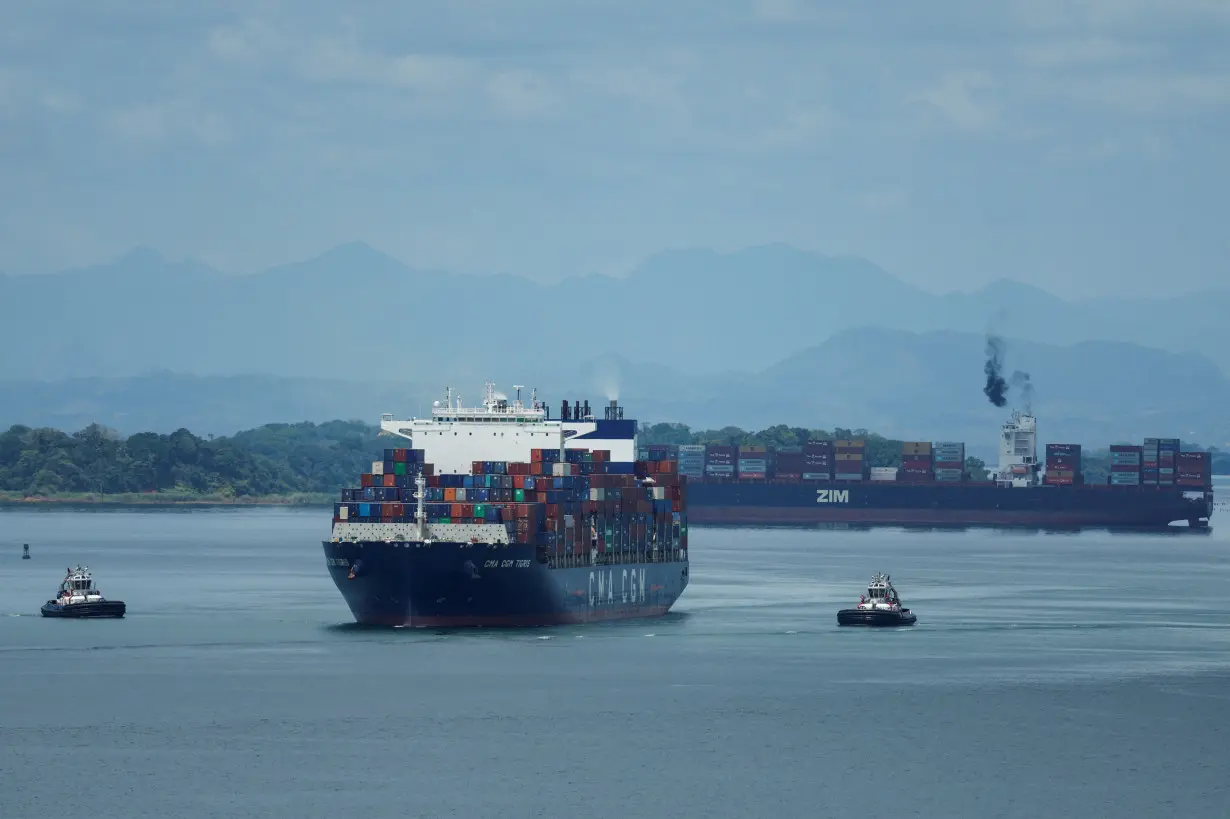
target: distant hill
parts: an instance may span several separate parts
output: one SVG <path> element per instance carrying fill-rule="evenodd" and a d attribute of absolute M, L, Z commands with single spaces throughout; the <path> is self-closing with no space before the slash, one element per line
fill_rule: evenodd
<path fill-rule="evenodd" d="M 696 428 L 735 425 L 748 429 L 783 423 L 813 428 L 867 429 L 905 440 L 964 439 L 974 454 L 995 450 L 999 426 L 1023 396 L 1009 392 L 1010 406 L 996 409 L 982 393 L 985 337 L 976 333 L 914 333 L 863 328 L 845 331 L 759 371 L 703 375 L 661 364 L 643 365 L 614 355 L 593 359 L 551 374 L 542 382 L 525 381 L 524 398 L 533 384 L 556 415 L 561 398 L 586 399 L 598 407 L 612 394 L 640 421 L 682 421 Z M 96 421 L 125 433 L 147 430 L 166 433 L 184 426 L 201 434 L 223 435 L 267 423 L 353 419 L 375 424 L 382 412 L 425 415 L 443 390 L 443 383 L 278 378 L 269 376 L 197 377 L 163 372 L 135 378 L 0 383 L 0 428 L 16 423 L 76 430 Z M 1079 442 L 1091 446 L 1164 435 L 1221 447 L 1230 442 L 1230 382 L 1209 359 L 1117 342 L 1084 342 L 1066 347 L 1009 339 L 1005 367 L 1029 372 L 1034 386 L 1033 404 L 1044 441 Z M 481 400 L 482 373 L 470 380 L 449 380 L 468 405 Z M 503 380 L 496 386 L 512 395 L 511 385 Z"/>
<path fill-rule="evenodd" d="M 1230 291 L 1212 291 L 1181 299 L 1065 301 L 1023 284 L 1002 280 L 973 293 L 934 294 L 912 287 L 867 260 L 827 256 L 774 243 L 725 254 L 707 250 L 670 251 L 653 256 L 625 279 L 588 275 L 545 286 L 513 275 L 477 276 L 414 269 L 357 241 L 314 258 L 243 276 L 223 275 L 201 263 L 169 261 L 150 248 L 139 248 L 108 264 L 56 274 L 0 277 L 0 343 L 8 353 L 0 359 L 0 379 L 136 376 L 155 368 L 208 376 L 266 372 L 277 377 L 442 384 L 479 383 L 489 373 L 542 385 L 595 359 L 640 362 L 701 377 L 763 370 L 799 349 L 813 347 L 846 330 L 874 326 L 917 332 L 940 330 L 981 333 L 991 326 L 1008 336 L 1061 345 L 1096 339 L 1128 341 L 1180 352 L 1204 353 L 1230 373 Z"/>

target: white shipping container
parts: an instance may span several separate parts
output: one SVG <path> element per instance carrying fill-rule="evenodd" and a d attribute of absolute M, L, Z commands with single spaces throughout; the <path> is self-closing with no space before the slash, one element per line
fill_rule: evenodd
<path fill-rule="evenodd" d="M 870 470 L 870 480 L 877 481 L 894 481 L 897 479 L 898 469 L 894 467 L 872 467 Z"/>
<path fill-rule="evenodd" d="M 680 445 L 679 450 L 680 454 L 687 453 L 695 453 L 703 455 L 705 451 L 705 445 Z"/>
<path fill-rule="evenodd" d="M 383 475 L 384 461 L 373 461 L 372 467 L 371 474 L 376 475 Z"/>
<path fill-rule="evenodd" d="M 338 515 L 341 520 L 347 520 L 349 510 L 348 506 L 343 504 L 339 508 L 339 515 Z"/>

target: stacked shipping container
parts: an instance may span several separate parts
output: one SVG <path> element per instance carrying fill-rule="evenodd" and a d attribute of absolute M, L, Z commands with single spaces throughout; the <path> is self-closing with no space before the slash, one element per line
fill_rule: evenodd
<path fill-rule="evenodd" d="M 1158 469 L 1159 447 L 1159 439 L 1153 438 L 1146 438 L 1143 443 L 1142 454 L 1141 483 L 1145 485 L 1157 485 L 1159 474 Z"/>
<path fill-rule="evenodd" d="M 700 479 L 704 476 L 705 456 L 705 445 L 680 445 L 678 449 L 678 455 L 679 473 L 686 476 L 690 479 Z"/>
<path fill-rule="evenodd" d="M 932 446 L 930 442 L 904 442 L 901 457 L 902 463 L 897 475 L 898 481 L 916 483 L 929 482 L 933 480 L 933 473 Z"/>
<path fill-rule="evenodd" d="M 794 483 L 801 481 L 805 470 L 805 455 L 802 447 L 783 447 L 776 452 L 776 461 L 773 468 L 773 476 L 776 481 Z"/>
<path fill-rule="evenodd" d="M 1109 485 L 1120 486 L 1141 485 L 1141 475 L 1143 447 L 1124 445 L 1111 445 L 1110 450 L 1110 471 L 1108 479 Z"/>
<path fill-rule="evenodd" d="M 1212 487 L 1211 455 L 1207 452 L 1179 452 L 1177 458 L 1176 484 L 1191 488 L 1208 489 Z"/>
<path fill-rule="evenodd" d="M 1045 448 L 1045 472 L 1044 483 L 1052 485 L 1069 485 L 1081 483 L 1081 444 L 1047 444 Z"/>
<path fill-rule="evenodd" d="M 802 476 L 804 481 L 831 481 L 834 471 L 834 446 L 832 441 L 824 440 L 806 442 L 803 448 L 803 467 Z"/>
<path fill-rule="evenodd" d="M 765 446 L 745 445 L 738 448 L 738 477 L 740 481 L 762 481 L 767 478 L 768 470 L 768 454 Z"/>
<path fill-rule="evenodd" d="M 1171 486 L 1175 484 L 1177 461 L 1180 450 L 1180 439 L 1158 439 L 1158 486 Z"/>
<path fill-rule="evenodd" d="M 705 473 L 706 479 L 729 480 L 733 479 L 735 475 L 735 447 L 728 445 L 709 445 L 706 450 Z"/>
<path fill-rule="evenodd" d="M 963 442 L 937 442 L 933 449 L 933 457 L 935 480 L 943 482 L 961 482 L 965 476 L 965 450 Z"/>
<path fill-rule="evenodd" d="M 343 490 L 341 503 L 335 505 L 334 522 L 391 523 L 415 521 L 416 509 L 414 478 L 421 472 L 425 478 L 424 514 L 427 523 L 504 523 L 513 541 L 545 546 L 557 554 L 587 554 L 595 540 L 599 551 L 645 551 L 653 542 L 686 548 L 686 477 L 680 476 L 676 460 L 640 460 L 629 463 L 611 462 L 606 450 L 566 449 L 565 462 L 559 462 L 559 450 L 534 449 L 530 463 L 502 462 L 473 462 L 470 475 L 455 474 L 433 475 L 431 465 L 423 463 L 421 450 L 385 450 L 394 457 L 373 464 L 373 472 L 361 475 L 361 488 Z M 409 485 L 376 486 L 377 479 L 408 479 Z M 640 478 L 653 477 L 653 485 L 641 485 Z M 392 475 L 383 474 L 392 463 Z"/>
<path fill-rule="evenodd" d="M 866 466 L 865 455 L 865 440 L 837 440 L 833 442 L 834 456 L 834 479 L 838 481 L 860 481 L 864 479 Z"/>

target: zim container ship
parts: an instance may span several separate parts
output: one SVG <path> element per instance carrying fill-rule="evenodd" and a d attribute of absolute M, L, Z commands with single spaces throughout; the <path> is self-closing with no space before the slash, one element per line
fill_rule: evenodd
<path fill-rule="evenodd" d="M 636 460 L 636 423 L 612 400 L 600 420 L 591 415 L 588 403 L 562 406 L 560 419 L 551 420 L 546 405 L 535 398 L 527 405 L 498 394 L 488 382 L 482 407 L 466 408 L 448 392 L 443 406 L 437 401 L 429 419 L 381 417 L 382 431 L 407 440 L 406 448 L 390 448 L 335 505 L 331 538 L 323 543 L 328 570 L 359 624 L 421 627 L 530 626 L 567 624 L 665 615 L 689 583 L 686 483 L 673 460 Z"/>
<path fill-rule="evenodd" d="M 897 467 L 867 467 L 865 440 L 816 440 L 796 449 L 771 451 L 763 447 L 707 446 L 647 447 L 654 457 L 678 457 L 679 470 L 688 480 L 692 522 L 700 524 L 805 524 L 828 523 L 911 526 L 1010 526 L 1040 528 L 1158 528 L 1178 522 L 1207 529 L 1214 506 L 1209 452 L 1182 452 L 1179 439 L 1145 439 L 1142 446 L 1114 445 L 1109 448 L 1110 468 L 1105 482 L 1085 482 L 1082 470 L 1082 447 L 1078 444 L 1046 444 L 1044 462 L 1037 458 L 1037 424 L 1034 415 L 1014 412 L 1001 429 L 998 464 L 985 480 L 970 480 L 963 442 L 904 442 Z"/>

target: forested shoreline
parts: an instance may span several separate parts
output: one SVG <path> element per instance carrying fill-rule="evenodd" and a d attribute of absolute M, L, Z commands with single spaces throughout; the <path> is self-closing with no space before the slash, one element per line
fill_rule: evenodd
<path fill-rule="evenodd" d="M 71 502 L 233 504 L 329 504 L 341 488 L 357 486 L 359 477 L 391 442 L 378 428 L 360 421 L 313 422 L 270 424 L 224 437 L 198 436 L 183 428 L 169 434 L 143 432 L 126 437 L 95 423 L 75 433 L 16 425 L 0 434 L 0 503 Z M 682 423 L 645 424 L 639 437 L 642 443 L 698 444 L 760 444 L 775 447 L 796 446 L 816 438 L 861 438 L 866 441 L 868 466 L 899 466 L 902 442 L 863 430 L 815 430 L 779 425 L 755 432 L 731 426 L 718 430 L 694 430 Z M 1083 459 L 1087 482 L 1104 480 L 1109 464 L 1106 452 L 1087 451 Z M 1230 474 L 1230 454 L 1214 451 L 1213 473 Z M 966 463 L 973 477 L 984 475 L 982 462 L 973 457 Z"/>

